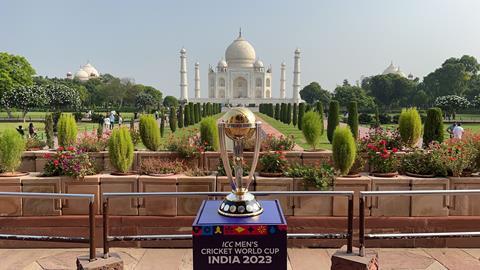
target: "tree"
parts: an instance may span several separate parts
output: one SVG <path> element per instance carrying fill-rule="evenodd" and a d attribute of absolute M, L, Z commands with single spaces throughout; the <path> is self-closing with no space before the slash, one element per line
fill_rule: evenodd
<path fill-rule="evenodd" d="M 163 106 L 168 107 L 166 108 L 174 107 L 178 107 L 178 99 L 176 97 L 172 96 L 166 96 L 163 100 Z"/>
<path fill-rule="evenodd" d="M 176 130 L 177 126 L 177 115 L 176 106 L 175 108 L 174 106 L 170 108 L 169 119 L 169 126 L 173 134 Z"/>
<path fill-rule="evenodd" d="M 183 128 L 184 126 L 184 112 L 183 107 L 184 106 L 180 105 L 178 113 L 178 128 Z"/>
<path fill-rule="evenodd" d="M 298 126 L 297 126 L 299 130 L 302 130 L 303 117 L 305 113 L 305 103 L 300 103 L 299 105 L 298 122 Z"/>
<path fill-rule="evenodd" d="M 424 146 L 428 146 L 431 142 L 435 141 L 441 143 L 443 142 L 444 138 L 444 133 L 443 116 L 441 108 L 431 108 L 427 110 L 427 114 L 426 119 L 424 123 L 424 127 L 423 142 Z"/>
<path fill-rule="evenodd" d="M 3 98 L 3 104 L 8 108 L 16 108 L 22 112 L 23 121 L 25 122 L 25 118 L 27 113 L 32 109 L 42 107 L 48 104 L 47 96 L 43 87 L 36 85 L 26 86 L 17 87 L 10 91 L 6 92 Z"/>
<path fill-rule="evenodd" d="M 202 106 L 202 115 L 203 119 L 205 117 L 207 117 L 206 103 L 203 103 Z"/>
<path fill-rule="evenodd" d="M 48 106 L 56 112 L 58 112 L 70 109 L 76 109 L 80 107 L 81 103 L 79 93 L 74 89 L 62 84 L 48 84 L 45 88 L 45 93 L 49 102 Z"/>
<path fill-rule="evenodd" d="M 33 84 L 33 75 L 35 75 L 35 70 L 31 66 L 29 62 L 24 57 L 16 55 L 12 55 L 4 52 L 0 52 L 0 101 L 2 101 L 5 95 L 12 91 L 16 88 L 32 86 Z M 9 115 L 10 118 L 11 116 L 10 108 L 2 102 L 4 107 Z"/>
<path fill-rule="evenodd" d="M 434 104 L 438 107 L 445 111 L 447 117 L 453 116 L 451 117 L 455 120 L 456 113 L 458 110 L 469 107 L 470 106 L 470 102 L 466 99 L 463 97 L 458 96 L 454 95 L 448 95 L 446 96 L 441 96 L 436 98 Z"/>
<path fill-rule="evenodd" d="M 408 103 L 410 97 L 415 91 L 417 84 L 415 81 L 411 81 L 397 74 L 388 74 L 384 75 L 378 75 L 371 77 L 367 80 L 366 80 L 361 84 L 366 88 L 368 94 L 375 98 L 378 103 L 387 107 L 398 105 L 402 103 Z"/>
<path fill-rule="evenodd" d="M 298 115 L 298 105 L 299 104 L 295 103 L 293 105 L 293 115 L 292 122 L 295 127 L 297 125 Z"/>
<path fill-rule="evenodd" d="M 348 106 L 351 101 L 356 101 L 360 108 L 370 108 L 374 106 L 374 101 L 372 97 L 368 96 L 365 90 L 360 87 L 347 85 L 344 84 L 343 86 L 338 86 L 335 88 L 334 95 L 335 100 L 339 101 L 340 106 L 344 107 Z"/>
<path fill-rule="evenodd" d="M 138 111 L 140 111 L 144 113 L 150 111 L 151 107 L 155 105 L 155 100 L 153 96 L 145 92 L 141 92 L 137 94 L 135 98 L 135 105 Z"/>
<path fill-rule="evenodd" d="M 315 109 L 318 114 L 320 115 L 321 123 L 320 127 L 321 129 L 321 134 L 325 133 L 324 132 L 324 111 L 322 102 L 317 102 L 316 105 L 316 109 Z"/>
<path fill-rule="evenodd" d="M 339 124 L 339 105 L 338 101 L 334 100 L 330 101 L 328 117 L 327 133 L 327 137 L 330 143 L 333 139 L 333 134 L 335 129 Z"/>
<path fill-rule="evenodd" d="M 274 117 L 276 120 L 280 120 L 280 104 L 277 103 L 275 106 L 275 112 Z"/>
<path fill-rule="evenodd" d="M 421 119 L 419 114 L 416 108 L 409 108 L 407 109 L 402 109 L 399 119 L 399 132 L 402 140 L 405 145 L 412 148 L 415 147 L 422 134 L 422 130 Z"/>
<path fill-rule="evenodd" d="M 282 103 L 280 109 L 280 121 L 283 123 L 287 122 L 286 121 L 286 114 L 287 116 L 286 108 L 286 104 L 284 103 Z"/>
<path fill-rule="evenodd" d="M 54 125 L 53 118 L 52 114 L 47 114 L 45 117 L 45 127 L 46 143 L 50 150 L 54 148 L 54 129 L 53 131 Z"/>
<path fill-rule="evenodd" d="M 351 101 L 348 107 L 348 121 L 347 121 L 350 128 L 352 134 L 355 139 L 358 139 L 358 124 L 359 126 L 358 111 L 357 104 L 355 101 Z"/>
<path fill-rule="evenodd" d="M 189 115 L 189 125 L 194 125 L 195 123 L 194 104 L 191 102 L 188 103 Z"/>
<path fill-rule="evenodd" d="M 289 124 L 291 123 L 292 119 L 292 107 L 291 103 L 288 103 L 287 106 L 287 111 L 286 124 L 290 125 Z"/>
<path fill-rule="evenodd" d="M 189 104 L 187 104 L 189 103 L 185 104 L 184 109 L 184 123 L 183 123 L 185 127 L 189 126 L 190 124 L 190 113 Z"/>
<path fill-rule="evenodd" d="M 320 85 L 316 82 L 313 82 L 303 88 L 300 92 L 300 95 L 303 100 L 309 104 L 313 104 L 318 101 L 322 102 L 325 106 L 329 102 L 331 98 L 331 93 L 326 90 L 322 89 Z"/>

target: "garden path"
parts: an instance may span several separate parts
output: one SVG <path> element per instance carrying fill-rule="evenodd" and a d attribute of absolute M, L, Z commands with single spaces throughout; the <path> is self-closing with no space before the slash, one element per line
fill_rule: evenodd
<path fill-rule="evenodd" d="M 263 121 L 261 117 L 258 115 L 256 115 L 257 121 L 261 121 L 262 123 L 261 127 L 262 131 L 265 135 L 271 134 L 276 137 L 285 136 L 285 135 L 273 127 L 265 121 Z M 295 145 L 293 150 L 296 151 L 303 151 L 303 148 L 296 144 Z"/>

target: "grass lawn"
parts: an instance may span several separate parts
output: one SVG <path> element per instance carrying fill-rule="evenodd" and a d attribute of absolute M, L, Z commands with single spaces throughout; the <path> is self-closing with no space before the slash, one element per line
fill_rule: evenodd
<path fill-rule="evenodd" d="M 462 124 L 462 126 L 465 130 L 469 130 L 476 133 L 480 132 L 480 123 L 465 123 L 467 124 Z M 398 124 L 387 124 L 383 125 L 380 125 L 384 128 L 394 129 L 398 127 Z M 448 123 L 444 123 L 444 129 L 446 130 L 449 125 Z M 449 138 L 449 134 L 445 131 L 445 139 Z M 369 128 L 369 125 L 361 125 L 364 127 Z"/>
<path fill-rule="evenodd" d="M 283 123 L 279 121 L 264 114 L 254 113 L 261 117 L 265 121 L 280 132 L 287 136 L 293 135 L 295 139 L 296 144 L 300 146 L 305 149 L 309 149 L 311 148 L 306 142 L 303 135 L 301 130 L 291 124 L 289 125 Z M 325 131 L 321 138 L 319 148 L 324 149 L 331 149 L 331 145 L 327 139 L 326 128 Z"/>

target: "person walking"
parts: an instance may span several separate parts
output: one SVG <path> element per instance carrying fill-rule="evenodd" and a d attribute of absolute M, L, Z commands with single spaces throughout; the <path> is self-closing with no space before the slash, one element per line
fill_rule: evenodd
<path fill-rule="evenodd" d="M 110 114 L 110 118 L 109 116 L 110 122 L 110 129 L 113 129 L 114 128 L 115 118 L 115 116 L 113 110 Z"/>
<path fill-rule="evenodd" d="M 457 139 L 462 139 L 463 133 L 464 135 L 464 130 L 462 126 L 461 127 L 461 123 L 458 123 L 455 127 L 452 132 L 453 133 L 453 137 Z"/>
<path fill-rule="evenodd" d="M 123 119 L 120 113 L 117 114 L 118 118 L 118 124 L 121 128 L 123 121 Z"/>
<path fill-rule="evenodd" d="M 36 133 L 33 123 L 30 123 L 29 126 L 28 131 L 29 129 L 29 137 L 32 138 L 36 137 L 37 134 Z"/>
<path fill-rule="evenodd" d="M 455 121 L 454 123 L 453 123 L 449 126 L 448 126 L 446 130 L 449 134 L 451 139 L 452 137 L 453 139 L 453 131 L 457 124 Z"/>
<path fill-rule="evenodd" d="M 104 121 L 104 129 L 110 129 L 111 125 L 110 124 L 110 118 L 107 112 L 105 116 L 103 123 Z"/>

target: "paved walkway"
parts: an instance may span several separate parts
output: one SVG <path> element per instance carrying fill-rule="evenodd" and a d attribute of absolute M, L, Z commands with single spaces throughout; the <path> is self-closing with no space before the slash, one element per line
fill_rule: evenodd
<path fill-rule="evenodd" d="M 379 255 L 380 269 L 385 270 L 404 270 L 409 269 L 442 270 L 446 269 L 455 270 L 475 270 L 480 269 L 480 249 L 435 249 L 418 248 L 414 249 L 376 249 Z M 87 249 L 0 249 L 0 269 L 17 270 L 21 269 L 36 270 L 46 270 L 75 269 L 76 256 L 89 254 Z M 121 248 L 113 248 L 112 251 L 120 254 L 124 261 L 125 269 L 143 270 L 147 269 L 178 270 L 192 270 L 192 249 L 161 249 Z M 336 249 L 296 249 L 288 249 L 289 265 L 289 270 L 330 270 L 330 258 Z"/>

